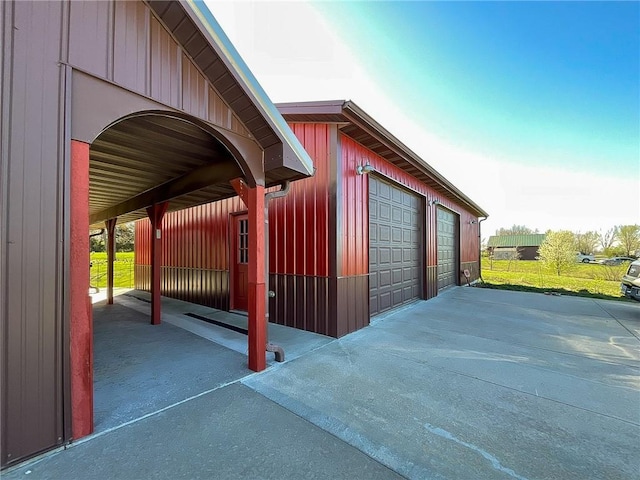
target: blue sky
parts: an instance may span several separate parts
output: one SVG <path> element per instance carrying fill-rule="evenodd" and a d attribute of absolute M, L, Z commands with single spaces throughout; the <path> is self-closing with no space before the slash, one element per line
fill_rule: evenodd
<path fill-rule="evenodd" d="M 353 100 L 491 214 L 483 226 L 483 237 L 516 223 L 539 229 L 605 230 L 617 224 L 640 223 L 640 2 L 294 2 L 207 1 L 208 6 L 273 102 L 337 99 Z"/>
<path fill-rule="evenodd" d="M 598 169 L 604 165 L 637 169 L 640 138 L 639 48 L 640 42 L 640 3 L 514 2 L 332 2 L 317 4 L 323 16 L 339 25 L 350 45 L 356 45 L 368 72 L 376 77 L 427 129 L 471 147 L 508 155 L 513 161 L 551 163 L 561 160 L 574 167 Z"/>

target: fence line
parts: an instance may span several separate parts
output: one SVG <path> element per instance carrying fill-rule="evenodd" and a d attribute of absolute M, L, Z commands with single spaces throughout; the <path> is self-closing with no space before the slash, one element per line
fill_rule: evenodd
<path fill-rule="evenodd" d="M 134 288 L 134 269 L 135 265 L 133 259 L 114 260 L 114 287 L 130 288 Z M 107 286 L 107 260 L 103 259 L 92 259 L 90 269 L 90 285 L 94 287 L 103 288 Z"/>

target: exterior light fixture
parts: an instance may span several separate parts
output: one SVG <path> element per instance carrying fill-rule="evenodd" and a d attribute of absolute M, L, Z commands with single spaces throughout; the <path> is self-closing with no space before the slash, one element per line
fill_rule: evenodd
<path fill-rule="evenodd" d="M 475 224 L 478 222 L 475 220 L 470 220 L 469 223 L 470 225 Z"/>
<path fill-rule="evenodd" d="M 440 202 L 438 199 L 432 199 L 428 201 L 429 206 L 437 205 L 441 203 Z"/>
<path fill-rule="evenodd" d="M 367 174 L 370 173 L 375 172 L 375 168 L 368 163 L 364 164 L 366 165 L 358 165 L 356 169 L 356 173 L 359 175 Z"/>

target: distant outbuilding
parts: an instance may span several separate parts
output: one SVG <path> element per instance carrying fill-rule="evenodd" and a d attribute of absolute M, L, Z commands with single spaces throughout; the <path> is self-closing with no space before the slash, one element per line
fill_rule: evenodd
<path fill-rule="evenodd" d="M 538 251 L 545 238 L 545 234 L 527 234 L 525 235 L 496 235 L 490 237 L 487 246 L 489 253 L 495 259 L 505 259 L 514 258 L 515 254 L 519 254 L 518 258 L 524 260 L 536 260 L 539 254 Z"/>

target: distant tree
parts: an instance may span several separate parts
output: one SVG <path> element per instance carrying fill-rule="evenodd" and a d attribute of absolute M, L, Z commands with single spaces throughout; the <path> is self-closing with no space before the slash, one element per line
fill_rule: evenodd
<path fill-rule="evenodd" d="M 606 231 L 599 233 L 599 242 L 602 249 L 605 252 L 611 248 L 616 240 L 617 236 L 617 227 L 614 227 Z"/>
<path fill-rule="evenodd" d="M 134 222 L 124 224 L 118 225 L 117 224 L 115 234 L 116 246 L 116 250 L 122 252 L 128 252 L 133 251 L 134 247 Z"/>
<path fill-rule="evenodd" d="M 617 238 L 626 256 L 635 255 L 635 252 L 640 249 L 640 225 L 621 225 L 616 227 L 617 233 Z"/>
<path fill-rule="evenodd" d="M 104 252 L 106 248 L 105 247 L 105 241 L 106 237 L 105 230 L 101 229 L 102 230 L 90 230 L 90 252 Z"/>
<path fill-rule="evenodd" d="M 574 235 L 575 247 L 577 251 L 583 254 L 593 254 L 597 247 L 600 239 L 599 233 L 593 231 L 582 233 L 575 233 Z"/>
<path fill-rule="evenodd" d="M 539 249 L 539 256 L 541 261 L 547 266 L 551 268 L 560 276 L 562 271 L 575 263 L 576 254 L 574 236 L 573 232 L 567 231 L 549 231 Z"/>
<path fill-rule="evenodd" d="M 539 233 L 537 229 L 535 231 L 523 225 L 517 225 L 513 224 L 511 228 L 501 228 L 497 230 L 496 235 L 518 235 L 535 234 Z"/>

